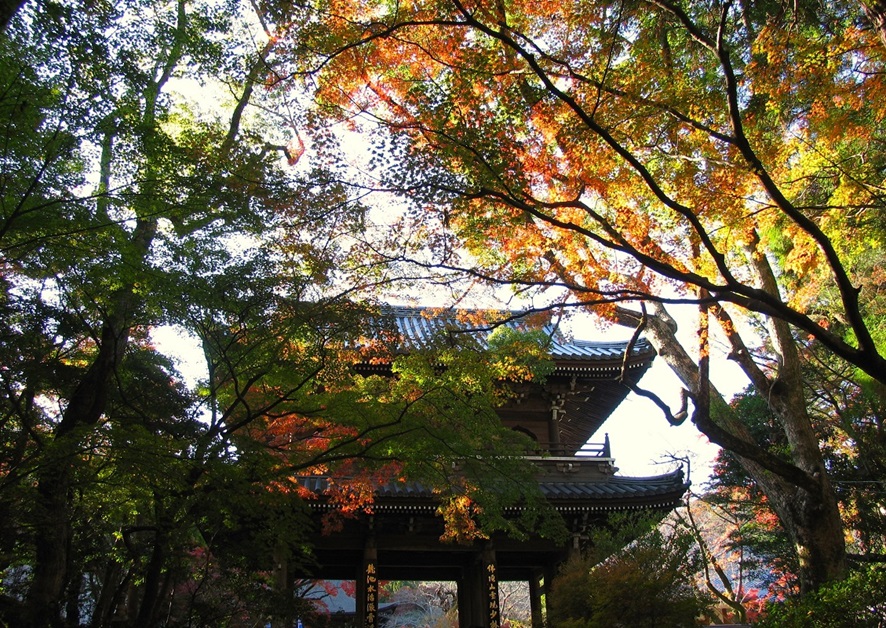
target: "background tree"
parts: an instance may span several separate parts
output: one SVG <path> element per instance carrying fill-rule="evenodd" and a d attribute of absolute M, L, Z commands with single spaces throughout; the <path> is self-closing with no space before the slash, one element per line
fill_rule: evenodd
<path fill-rule="evenodd" d="M 708 614 L 712 620 L 722 623 L 747 623 L 756 621 L 767 603 L 773 599 L 783 599 L 794 592 L 796 581 L 796 567 L 786 573 L 784 560 L 793 560 L 790 545 L 771 510 L 742 508 L 740 503 L 732 502 L 723 503 L 708 496 L 693 496 L 687 498 L 684 507 L 674 512 L 674 523 L 693 536 L 699 555 L 700 572 L 695 576 L 697 587 L 710 595 L 714 603 Z M 765 536 L 771 543 L 767 546 L 758 541 Z M 778 545 L 778 552 L 772 552 L 772 545 Z"/>
<path fill-rule="evenodd" d="M 765 496 L 748 475 L 734 455 L 723 450 L 718 456 L 703 499 L 714 507 L 730 512 L 740 520 L 741 524 L 734 527 L 729 536 L 732 545 L 741 546 L 746 552 L 752 567 L 748 575 L 769 590 L 771 594 L 782 596 L 796 586 L 797 563 L 790 544 Z M 759 398 L 752 389 L 747 389 L 732 400 L 731 405 L 753 433 L 756 441 L 767 448 L 775 455 L 786 457 L 787 448 L 784 437 L 777 426 L 777 422 L 764 400 Z"/>
<path fill-rule="evenodd" d="M 878 413 L 871 411 L 870 398 L 860 392 L 857 385 L 849 378 L 831 381 L 838 389 L 854 400 L 844 399 L 835 405 L 823 404 L 819 400 L 832 398 L 833 389 L 812 372 L 813 383 L 809 388 L 816 393 L 812 414 L 826 465 L 836 490 L 848 543 L 849 557 L 854 564 L 882 561 L 882 523 L 879 515 L 884 494 L 879 481 L 869 479 L 870 470 L 882 465 L 882 453 L 879 447 Z M 711 505 L 737 515 L 743 522 L 731 532 L 732 544 L 740 544 L 757 567 L 749 575 L 759 584 L 768 587 L 773 598 L 783 599 L 794 585 L 797 570 L 796 559 L 765 496 L 733 454 L 723 451 L 719 456 L 703 499 Z M 752 430 L 757 441 L 767 446 L 773 454 L 787 458 L 787 447 L 774 416 L 765 402 L 750 388 L 733 398 L 731 405 Z M 817 370 L 820 365 L 812 364 L 807 366 L 806 372 Z"/>
<path fill-rule="evenodd" d="M 358 377 L 350 367 L 361 351 L 375 350 L 363 336 L 380 314 L 354 302 L 355 288 L 384 278 L 350 274 L 348 235 L 362 228 L 364 209 L 335 179 L 335 137 L 319 128 L 308 155 L 293 129 L 304 116 L 295 99 L 275 101 L 278 113 L 266 115 L 273 93 L 265 89 L 274 38 L 250 4 L 181 1 L 176 3 L 27 4 L 0 36 L 0 262 L 2 269 L 0 368 L 0 493 L 3 620 L 19 626 L 154 624 L 160 619 L 220 626 L 243 614 L 284 623 L 296 614 L 292 573 L 305 560 L 308 523 L 295 475 L 322 472 L 337 478 L 339 507 L 346 514 L 367 506 L 373 487 L 407 466 L 445 496 L 460 489 L 450 463 L 482 442 L 500 452 L 498 473 L 468 486 L 471 500 L 482 501 L 490 485 L 504 489 L 482 509 L 488 526 L 522 525 L 495 515 L 525 494 L 518 455 L 526 443 L 491 421 L 499 389 L 470 383 L 498 372 L 528 349 L 519 339 L 503 343 L 491 354 L 450 357 L 446 380 L 430 378 L 435 355 L 413 356 L 392 379 Z M 156 339 L 159 327 L 175 326 L 183 343 L 196 338 L 206 360 L 206 379 L 190 385 Z M 443 453 L 426 417 L 446 406 L 453 433 Z M 221 597 L 230 602 L 216 615 L 206 614 Z"/>
<path fill-rule="evenodd" d="M 810 391 L 803 379 L 803 354 L 814 349 L 847 368 L 881 400 L 886 376 L 882 330 L 870 292 L 883 283 L 870 261 L 883 249 L 882 151 L 870 149 L 883 143 L 883 46 L 859 5 L 836 2 L 818 5 L 753 2 L 684 5 L 665 1 L 561 4 L 452 1 L 359 7 L 346 4 L 318 8 L 325 28 L 310 45 L 321 54 L 315 64 L 292 67 L 313 81 L 321 110 L 377 129 L 377 189 L 400 192 L 414 204 L 389 241 L 400 246 L 366 245 L 381 260 L 410 260 L 433 271 L 462 273 L 493 285 L 507 285 L 544 307 L 589 308 L 642 329 L 683 382 L 695 425 L 714 442 L 735 453 L 766 496 L 792 541 L 804 591 L 841 576 L 845 568 L 843 529 L 836 497 L 809 412 Z M 758 441 L 710 382 L 712 333 L 770 407 L 789 449 L 787 457 L 775 455 Z M 696 338 L 680 336 L 668 305 L 694 302 L 700 311 Z M 642 312 L 616 308 L 623 303 L 643 303 Z M 662 405 L 668 420 L 679 421 L 682 414 Z"/>
<path fill-rule="evenodd" d="M 240 123 L 255 81 L 254 66 L 266 51 L 250 52 L 239 61 L 214 38 L 244 16 L 225 7 L 180 3 L 162 9 L 146 3 L 138 21 L 126 6 L 28 5 L 3 37 L 4 128 L 3 210 L 4 324 L 4 440 L 6 452 L 3 501 L 15 514 L 11 562 L 33 568 L 19 622 L 38 626 L 77 621 L 86 576 L 78 566 L 109 570 L 90 594 L 98 601 L 92 623 L 101 626 L 121 611 L 134 626 L 150 624 L 168 583 L 167 558 L 193 539 L 186 533 L 188 478 L 201 463 L 201 450 L 189 449 L 202 430 L 194 399 L 174 384 L 175 371 L 150 347 L 150 327 L 170 319 L 169 307 L 182 301 L 170 286 L 183 259 L 199 257 L 206 264 L 225 264 L 231 236 L 246 237 L 271 227 L 274 206 L 288 199 L 295 180 L 286 179 L 255 131 Z M 227 77 L 236 95 L 227 121 L 173 107 L 170 88 L 187 70 L 193 77 Z M 118 503 L 97 508 L 101 525 L 92 528 L 89 508 L 109 484 Z M 121 543 L 107 545 L 116 533 Z"/>

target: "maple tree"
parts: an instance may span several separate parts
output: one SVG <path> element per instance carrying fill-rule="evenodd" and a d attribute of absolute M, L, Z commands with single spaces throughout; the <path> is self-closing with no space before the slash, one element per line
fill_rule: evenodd
<path fill-rule="evenodd" d="M 553 306 L 590 309 L 642 329 L 680 378 L 693 405 L 692 420 L 712 441 L 737 454 L 768 498 L 794 545 L 804 591 L 841 575 L 845 568 L 843 525 L 809 413 L 801 365 L 808 350 L 818 347 L 883 399 L 886 380 L 883 328 L 871 295 L 882 286 L 883 235 L 884 48 L 875 3 L 803 3 L 760 2 L 689 4 L 668 1 L 563 3 L 431 0 L 396 4 L 332 2 L 317 5 L 317 28 L 286 41 L 283 21 L 281 55 L 293 50 L 289 72 L 314 86 L 319 110 L 374 133 L 375 190 L 398 192 L 412 204 L 387 241 L 365 245 L 379 261 L 408 261 L 438 273 L 461 273 L 488 284 L 513 286 L 523 297 L 546 291 Z M 787 456 L 776 456 L 760 445 L 710 382 L 712 337 L 726 344 L 728 355 L 768 402 L 790 447 Z M 692 303 L 699 309 L 697 340 L 680 337 L 668 306 Z M 618 304 L 643 303 L 643 311 L 619 309 Z M 669 421 L 686 414 L 664 408 Z"/>

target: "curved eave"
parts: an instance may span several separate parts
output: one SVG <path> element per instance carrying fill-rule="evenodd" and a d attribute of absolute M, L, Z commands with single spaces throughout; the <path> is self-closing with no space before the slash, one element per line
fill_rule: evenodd
<path fill-rule="evenodd" d="M 395 356 L 445 346 L 460 346 L 482 350 L 486 349 L 489 335 L 499 324 L 518 330 L 543 330 L 548 337 L 550 358 L 560 367 L 571 372 L 583 371 L 598 372 L 621 367 L 629 342 L 620 340 L 610 341 L 566 339 L 553 324 L 533 320 L 533 315 L 516 311 L 496 310 L 442 309 L 401 306 L 387 306 L 382 309 L 379 332 L 386 329 L 395 346 L 389 347 Z M 628 360 L 629 365 L 649 363 L 656 353 L 646 339 L 640 338 L 633 343 Z"/>
<path fill-rule="evenodd" d="M 603 481 L 580 481 L 574 482 L 564 481 L 540 482 L 540 487 L 548 502 L 560 512 L 572 512 L 576 511 L 597 512 L 654 508 L 672 508 L 679 504 L 690 483 L 684 480 L 682 468 L 661 476 L 642 477 L 613 476 Z"/>
<path fill-rule="evenodd" d="M 610 379 L 620 376 L 625 364 L 620 360 L 616 362 L 612 361 L 590 360 L 581 361 L 575 360 L 562 360 L 554 359 L 555 368 L 551 376 L 576 377 L 594 379 Z M 391 374 L 392 362 L 384 361 L 375 361 L 371 362 L 359 362 L 354 364 L 354 369 L 362 373 L 382 374 L 387 375 Z M 628 361 L 626 368 L 629 378 L 637 380 L 652 364 L 653 353 L 650 357 L 633 358 Z"/>
<path fill-rule="evenodd" d="M 613 346 L 608 344 L 606 354 L 594 356 L 588 356 L 568 355 L 551 351 L 551 358 L 555 365 L 555 374 L 572 375 L 607 376 L 619 375 L 624 368 L 629 372 L 643 371 L 651 365 L 656 355 L 655 351 L 651 346 L 644 342 L 639 349 L 635 348 L 626 361 L 624 357 L 627 348 L 626 344 Z M 617 347 L 618 351 L 612 351 Z"/>
<path fill-rule="evenodd" d="M 574 377 L 593 379 L 608 379 L 619 377 L 624 369 L 632 380 L 638 380 L 651 365 L 656 355 L 655 349 L 650 349 L 635 353 L 625 362 L 623 353 L 613 357 L 587 357 L 583 358 L 558 356 L 552 354 L 551 358 L 554 363 L 553 376 Z M 372 362 L 358 362 L 353 367 L 360 372 L 380 374 L 390 374 L 392 362 L 377 360 Z M 396 355 L 409 355 L 402 351 Z"/>
<path fill-rule="evenodd" d="M 611 476 L 604 479 L 541 481 L 539 487 L 550 505 L 562 512 L 606 512 L 655 508 L 672 508 L 679 504 L 690 483 L 684 480 L 682 469 L 673 472 L 658 476 L 641 477 Z M 427 514 L 435 513 L 440 503 L 433 491 L 415 482 L 397 482 L 377 489 L 371 510 L 378 513 Z M 313 509 L 328 510 L 335 508 L 322 495 L 327 486 L 325 478 L 311 477 L 301 479 L 303 486 L 318 496 L 308 502 Z"/>

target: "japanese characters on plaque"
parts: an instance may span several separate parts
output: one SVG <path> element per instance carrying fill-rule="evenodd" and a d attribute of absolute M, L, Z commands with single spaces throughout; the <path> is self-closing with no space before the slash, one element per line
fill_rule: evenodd
<path fill-rule="evenodd" d="M 365 628 L 377 628 L 378 624 L 378 583 L 376 565 L 374 561 L 366 562 L 365 569 Z"/>
<path fill-rule="evenodd" d="M 500 628 L 500 622 L 498 588 L 496 571 L 496 567 L 494 563 L 489 563 L 486 568 L 487 572 L 489 611 L 489 624 L 490 628 Z"/>

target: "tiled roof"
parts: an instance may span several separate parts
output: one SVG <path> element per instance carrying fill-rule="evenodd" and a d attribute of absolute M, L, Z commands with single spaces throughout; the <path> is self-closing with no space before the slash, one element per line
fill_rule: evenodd
<path fill-rule="evenodd" d="M 608 476 L 588 479 L 540 481 L 539 485 L 544 496 L 555 507 L 562 510 L 606 510 L 635 507 L 666 506 L 671 507 L 678 501 L 688 487 L 681 469 L 663 475 L 643 477 Z M 413 509 L 417 510 L 435 508 L 437 497 L 433 491 L 417 482 L 395 482 L 376 489 L 374 509 L 379 511 Z M 312 503 L 320 506 L 325 505 L 322 496 L 328 487 L 327 478 L 317 476 L 300 478 L 300 483 L 318 496 L 318 501 Z"/>
<path fill-rule="evenodd" d="M 684 480 L 682 469 L 664 475 L 644 477 L 635 477 L 611 476 L 603 480 L 581 481 L 540 481 L 541 489 L 547 499 L 553 502 L 567 501 L 599 500 L 634 498 L 654 498 L 684 492 L 687 486 Z"/>
<path fill-rule="evenodd" d="M 629 384 L 636 384 L 651 365 L 656 353 L 648 342 L 641 338 L 634 343 L 627 361 L 624 356 L 629 344 L 625 341 L 596 341 L 567 339 L 544 314 L 515 311 L 393 306 L 384 306 L 365 334 L 384 341 L 387 350 L 394 354 L 404 354 L 448 346 L 456 346 L 483 351 L 492 332 L 502 325 L 519 330 L 543 330 L 550 340 L 549 349 L 554 370 L 547 380 L 547 385 L 569 389 L 562 412 L 560 441 L 566 453 L 573 453 L 596 432 L 629 392 Z M 390 373 L 390 354 L 383 357 L 368 359 L 356 367 L 362 372 Z"/>
<path fill-rule="evenodd" d="M 550 339 L 550 354 L 555 361 L 594 362 L 622 361 L 628 341 L 592 341 L 567 339 L 553 324 L 537 322 L 539 315 L 528 315 L 519 311 L 497 310 L 481 310 L 387 306 L 382 310 L 383 322 L 397 330 L 399 341 L 398 351 L 405 352 L 431 348 L 449 336 L 455 341 L 469 343 L 485 349 L 487 337 L 497 327 L 503 325 L 515 329 L 543 329 Z M 649 360 L 655 353 L 648 341 L 641 338 L 635 344 L 632 350 L 632 359 Z"/>

